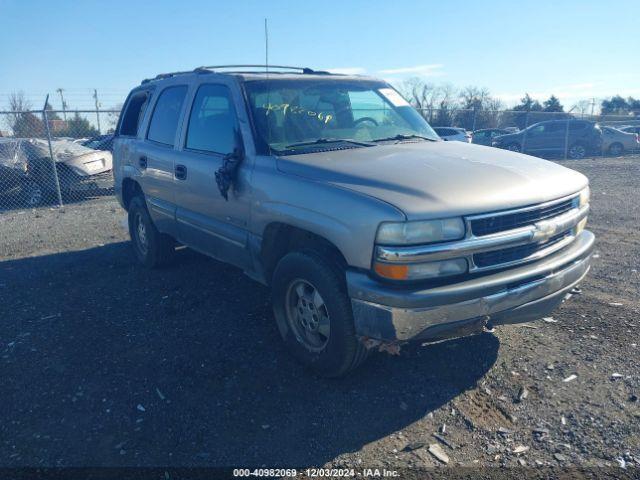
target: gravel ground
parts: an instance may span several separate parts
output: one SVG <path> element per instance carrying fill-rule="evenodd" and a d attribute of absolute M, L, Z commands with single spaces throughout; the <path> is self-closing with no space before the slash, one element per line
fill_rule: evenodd
<path fill-rule="evenodd" d="M 529 476 L 559 468 L 590 475 L 599 470 L 604 476 L 637 475 L 640 464 L 640 352 L 639 287 L 640 158 L 590 159 L 569 164 L 589 176 L 593 188 L 590 228 L 598 235 L 592 270 L 580 293 L 573 296 L 548 320 L 498 328 L 496 332 L 403 350 L 399 358 L 379 353 L 350 378 L 330 381 L 314 377 L 292 360 L 282 348 L 271 314 L 267 290 L 242 275 L 240 271 L 187 250 L 179 251 L 180 262 L 167 269 L 149 272 L 134 264 L 123 225 L 124 211 L 111 199 L 78 204 L 61 210 L 12 211 L 0 216 L 0 319 L 0 377 L 4 381 L 0 396 L 0 467 L 43 466 L 312 466 L 395 469 L 408 475 L 422 468 L 443 467 L 427 471 L 455 474 L 453 466 L 526 468 Z M 428 450 L 436 443 L 450 459 L 447 467 Z"/>

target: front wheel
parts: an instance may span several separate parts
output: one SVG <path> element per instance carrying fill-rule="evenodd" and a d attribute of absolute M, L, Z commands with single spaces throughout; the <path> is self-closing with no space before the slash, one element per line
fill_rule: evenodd
<path fill-rule="evenodd" d="M 38 183 L 33 181 L 29 180 L 22 185 L 22 193 L 25 203 L 30 207 L 38 207 L 44 203 L 45 196 L 43 190 Z"/>
<path fill-rule="evenodd" d="M 131 200 L 128 210 L 128 222 L 130 235 L 135 255 L 139 262 L 143 265 L 149 268 L 153 268 L 164 265 L 170 262 L 175 252 L 175 243 L 172 238 L 158 231 L 153 222 L 149 214 L 143 197 L 137 196 Z"/>
<path fill-rule="evenodd" d="M 337 377 L 345 375 L 362 364 L 367 357 L 368 351 L 356 336 L 350 300 L 346 292 L 344 274 L 336 264 L 313 251 L 300 251 L 290 253 L 281 259 L 274 271 L 272 285 L 272 297 L 274 313 L 280 333 L 288 349 L 297 359 L 320 375 L 327 377 Z"/>

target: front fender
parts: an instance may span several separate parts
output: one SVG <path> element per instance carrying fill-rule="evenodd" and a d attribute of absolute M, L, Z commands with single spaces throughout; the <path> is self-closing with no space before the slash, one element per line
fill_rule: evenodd
<path fill-rule="evenodd" d="M 252 233 L 260 237 L 270 223 L 278 222 L 305 230 L 324 238 L 338 248 L 351 267 L 370 269 L 376 233 L 379 224 L 384 221 L 405 221 L 405 215 L 395 207 L 382 201 L 357 192 L 333 185 L 264 169 L 257 168 L 254 172 L 254 202 L 252 210 Z"/>

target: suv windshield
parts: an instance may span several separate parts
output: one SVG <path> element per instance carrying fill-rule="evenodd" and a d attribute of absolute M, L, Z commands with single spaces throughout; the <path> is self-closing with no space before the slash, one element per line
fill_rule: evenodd
<path fill-rule="evenodd" d="M 260 150 L 264 153 L 271 151 L 281 154 L 301 153 L 339 148 L 354 148 L 365 147 L 387 142 L 438 140 L 438 137 L 424 119 L 394 90 L 383 82 L 364 80 L 350 80 L 330 78 L 316 79 L 276 79 L 248 81 L 244 84 L 252 114 Z"/>

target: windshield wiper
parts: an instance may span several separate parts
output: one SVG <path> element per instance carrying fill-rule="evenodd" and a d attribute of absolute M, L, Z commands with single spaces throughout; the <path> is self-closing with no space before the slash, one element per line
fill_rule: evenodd
<path fill-rule="evenodd" d="M 336 143 L 348 143 L 353 145 L 364 146 L 368 147 L 374 145 L 372 143 L 368 142 L 359 141 L 351 139 L 329 138 L 319 138 L 312 141 L 301 142 L 287 145 L 283 148 L 292 148 L 325 144 Z"/>
<path fill-rule="evenodd" d="M 437 141 L 436 139 L 430 138 L 425 136 L 413 134 L 397 134 L 397 135 L 389 137 L 377 139 L 372 140 L 372 142 L 395 141 L 393 140 L 398 141 L 416 139 L 421 139 L 429 141 Z"/>

